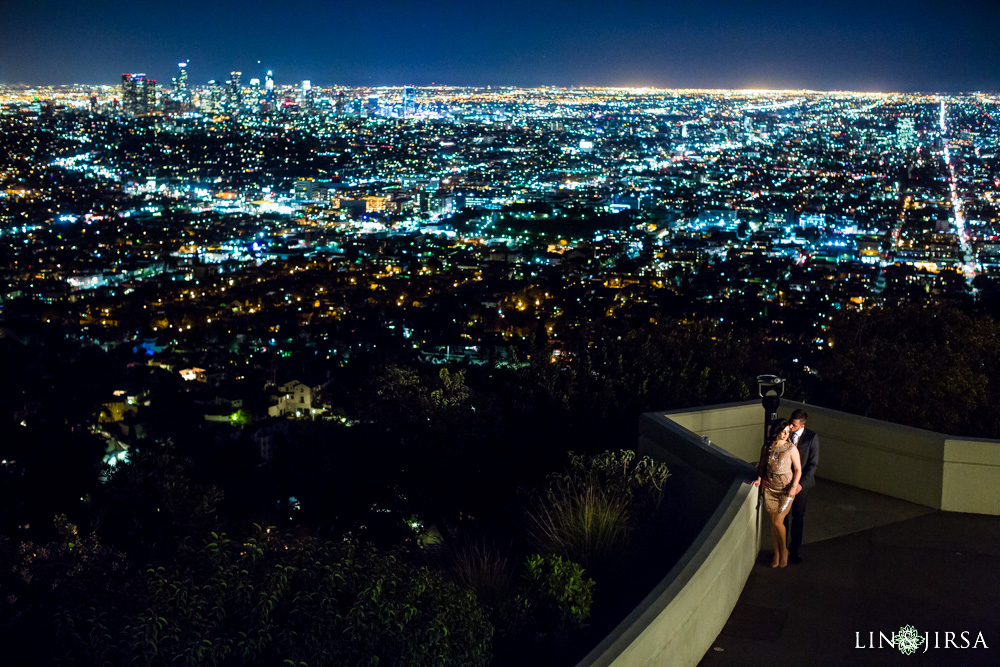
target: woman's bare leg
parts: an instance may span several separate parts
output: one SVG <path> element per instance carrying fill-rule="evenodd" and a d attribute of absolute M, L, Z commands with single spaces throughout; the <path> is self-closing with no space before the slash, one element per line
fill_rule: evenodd
<path fill-rule="evenodd" d="M 774 555 L 770 566 L 773 568 L 779 567 L 781 553 L 779 545 L 779 537 L 776 531 L 775 522 L 775 518 L 777 515 L 769 513 L 771 536 L 772 543 L 774 547 Z"/>
<path fill-rule="evenodd" d="M 786 567 L 788 563 L 789 552 L 786 542 L 786 532 L 784 524 L 784 519 L 788 512 L 788 508 L 783 512 L 772 515 L 772 529 L 775 535 L 776 543 L 776 554 L 778 554 L 778 567 Z"/>

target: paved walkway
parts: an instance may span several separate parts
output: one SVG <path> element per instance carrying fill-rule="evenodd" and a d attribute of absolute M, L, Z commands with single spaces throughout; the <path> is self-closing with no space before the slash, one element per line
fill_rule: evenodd
<path fill-rule="evenodd" d="M 941 512 L 850 487 L 820 480 L 810 499 L 802 564 L 780 569 L 769 569 L 771 552 L 769 531 L 765 530 L 760 557 L 728 622 L 701 664 L 706 667 L 722 665 L 1000 665 L 1000 517 Z M 905 625 L 913 625 L 920 634 L 930 632 L 930 649 L 906 656 L 892 647 L 877 648 L 881 631 L 888 637 Z M 946 631 L 955 633 L 954 644 L 961 647 L 963 630 L 972 645 L 981 631 L 988 648 L 946 648 Z M 856 645 L 869 646 L 872 639 L 877 647 L 858 649 Z"/>

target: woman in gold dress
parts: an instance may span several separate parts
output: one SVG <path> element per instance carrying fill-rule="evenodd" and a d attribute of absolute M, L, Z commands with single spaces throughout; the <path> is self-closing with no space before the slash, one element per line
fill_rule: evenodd
<path fill-rule="evenodd" d="M 773 424 L 768 437 L 762 448 L 758 469 L 758 478 L 752 483 L 756 486 L 764 480 L 764 504 L 770 518 L 772 541 L 775 547 L 774 557 L 771 564 L 771 568 L 786 567 L 788 562 L 788 551 L 784 521 L 798 490 L 798 486 L 801 475 L 801 462 L 798 450 L 792 443 L 790 437 L 790 423 L 784 419 L 779 419 Z"/>

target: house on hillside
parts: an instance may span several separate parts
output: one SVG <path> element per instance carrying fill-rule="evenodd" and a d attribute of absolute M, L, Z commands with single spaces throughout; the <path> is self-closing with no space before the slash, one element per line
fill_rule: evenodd
<path fill-rule="evenodd" d="M 295 419 L 313 419 L 324 412 L 326 408 L 318 404 L 318 392 L 323 388 L 324 384 L 310 385 L 299 381 L 293 380 L 277 387 L 277 393 L 271 396 L 272 404 L 268 409 L 268 416 L 273 417 L 283 417 Z"/>

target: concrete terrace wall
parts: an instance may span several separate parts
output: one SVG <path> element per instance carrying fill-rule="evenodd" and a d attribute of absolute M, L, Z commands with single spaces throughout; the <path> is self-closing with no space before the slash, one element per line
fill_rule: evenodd
<path fill-rule="evenodd" d="M 661 414 L 646 414 L 641 417 L 639 452 L 668 463 L 673 469 L 686 468 L 683 476 L 691 486 L 684 493 L 694 507 L 713 499 L 714 508 L 692 544 L 675 566 L 619 626 L 582 661 L 580 665 L 631 667 L 635 665 L 697 665 L 722 629 L 736 604 L 759 551 L 760 521 L 756 489 L 745 482 L 753 476 L 753 467 L 713 445 Z"/>
<path fill-rule="evenodd" d="M 820 458 L 817 475 L 824 478 L 941 510 L 943 471 L 944 436 L 933 432 L 863 417 L 830 409 L 784 401 L 780 415 L 787 417 L 794 408 L 803 408 L 809 413 L 808 427 L 819 434 Z"/>
<path fill-rule="evenodd" d="M 684 428 L 698 435 L 706 437 L 713 443 L 740 459 L 756 464 L 763 440 L 764 412 L 759 401 L 749 401 L 736 403 L 723 404 L 692 410 L 667 412 L 667 417 Z"/>
<path fill-rule="evenodd" d="M 947 438 L 944 444 L 944 464 L 941 509 L 948 511 L 1000 515 L 1000 442 L 992 440 L 978 439 L 959 439 Z"/>
<path fill-rule="evenodd" d="M 808 427 L 820 435 L 819 477 L 942 510 L 993 515 L 1000 515 L 1000 441 L 955 438 L 942 434 L 792 401 L 783 401 L 779 414 L 787 418 L 796 407 L 804 409 L 809 413 Z M 686 411 L 667 413 L 668 417 L 746 461 L 756 462 L 762 442 L 763 410 L 757 400 L 742 403 L 712 406 Z"/>

